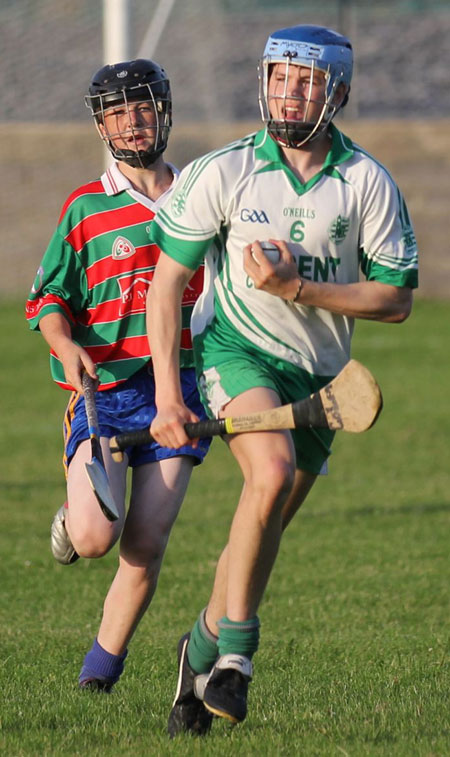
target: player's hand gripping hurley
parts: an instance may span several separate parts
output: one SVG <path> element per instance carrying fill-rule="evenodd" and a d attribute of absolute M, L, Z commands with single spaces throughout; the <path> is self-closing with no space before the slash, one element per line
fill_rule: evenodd
<path fill-rule="evenodd" d="M 330 383 L 309 397 L 287 405 L 247 415 L 185 424 L 184 429 L 190 439 L 248 432 L 288 429 L 304 427 L 324 428 L 359 433 L 369 429 L 375 422 L 382 408 L 382 396 L 379 386 L 369 370 L 356 360 L 350 360 L 342 370 Z M 110 439 L 110 447 L 113 459 L 118 463 L 122 460 L 123 452 L 127 447 L 147 444 L 153 440 L 148 428 L 140 431 L 131 431 L 120 434 Z"/>
<path fill-rule="evenodd" d="M 92 458 L 90 463 L 86 463 L 85 466 L 90 483 L 102 510 L 107 519 L 111 521 L 115 521 L 119 518 L 119 514 L 110 486 L 104 463 L 100 442 L 100 437 L 95 399 L 96 383 L 87 372 L 83 372 L 82 381 L 91 446 L 91 452 Z"/>

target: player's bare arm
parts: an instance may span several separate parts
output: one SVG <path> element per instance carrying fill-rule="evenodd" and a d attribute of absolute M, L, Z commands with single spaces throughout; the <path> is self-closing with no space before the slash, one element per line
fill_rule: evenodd
<path fill-rule="evenodd" d="M 180 383 L 179 362 L 179 349 L 181 333 L 181 302 L 183 293 L 193 273 L 191 269 L 161 253 L 147 298 L 147 330 L 152 353 L 156 388 L 155 396 L 158 412 L 151 426 L 151 433 L 161 446 L 177 448 L 189 443 L 184 427 L 184 423 L 198 421 L 197 416 L 184 405 Z"/>
<path fill-rule="evenodd" d="M 295 300 L 296 303 L 316 307 L 320 307 L 334 313 L 351 317 L 390 323 L 402 323 L 409 315 L 411 310 L 413 297 L 410 287 L 398 287 L 375 281 L 366 281 L 349 284 L 341 284 L 314 282 L 302 279 L 302 289 L 299 295 Z"/>
<path fill-rule="evenodd" d="M 97 378 L 96 368 L 92 360 L 86 351 L 72 340 L 71 330 L 70 325 L 65 317 L 59 313 L 51 313 L 42 317 L 39 325 L 42 334 L 53 351 L 57 354 L 63 365 L 65 376 L 67 381 L 76 391 L 83 392 L 82 381 L 82 374 L 84 370 L 93 378 Z"/>
<path fill-rule="evenodd" d="M 412 290 L 408 287 L 399 287 L 375 281 L 366 281 L 343 284 L 327 282 L 314 282 L 300 276 L 294 259 L 285 241 L 276 240 L 280 255 L 279 263 L 271 263 L 261 250 L 258 254 L 259 264 L 252 254 L 252 248 L 259 249 L 257 242 L 244 248 L 244 269 L 254 282 L 255 287 L 299 305 L 323 308 L 338 315 L 390 323 L 401 323 L 410 315 L 413 299 Z"/>

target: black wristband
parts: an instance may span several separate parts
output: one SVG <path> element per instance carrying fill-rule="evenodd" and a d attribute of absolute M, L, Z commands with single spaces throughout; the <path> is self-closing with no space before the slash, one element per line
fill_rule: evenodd
<path fill-rule="evenodd" d="M 289 300 L 290 303 L 295 304 L 296 304 L 301 292 L 303 286 L 303 282 L 301 278 L 299 278 L 299 282 L 297 290 L 293 298 Z"/>

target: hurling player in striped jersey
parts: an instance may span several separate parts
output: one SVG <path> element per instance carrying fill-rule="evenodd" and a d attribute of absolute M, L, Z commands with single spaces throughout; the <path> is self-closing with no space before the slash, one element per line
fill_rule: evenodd
<path fill-rule="evenodd" d="M 52 376 L 59 385 L 71 392 L 64 421 L 67 502 L 58 510 L 51 527 L 51 545 L 54 558 L 66 566 L 80 558 L 101 558 L 120 539 L 119 567 L 105 600 L 101 624 L 91 650 L 86 654 L 79 678 L 80 687 L 109 691 L 122 673 L 130 639 L 153 597 L 167 541 L 184 496 L 194 466 L 202 462 L 210 443 L 204 439 L 195 447 L 188 443 L 177 450 L 162 447 L 156 443 L 128 449 L 123 464 L 112 463 L 108 448 L 108 438 L 121 431 L 148 427 L 155 413 L 153 371 L 146 327 L 146 298 L 160 250 L 149 241 L 149 229 L 159 205 L 170 194 L 177 179 L 177 170 L 163 159 L 171 126 L 171 88 L 164 70 L 152 60 L 139 59 L 102 67 L 93 77 L 86 100 L 99 134 L 115 159 L 101 177 L 75 190 L 65 203 L 57 227 L 41 263 L 27 303 L 27 317 L 31 328 L 40 331 L 50 346 Z M 91 454 L 81 378 L 84 370 L 99 383 L 96 402 L 105 463 L 120 516 L 114 523 L 104 517 L 88 481 L 85 466 Z M 189 323 L 192 308 L 202 288 L 203 273 L 200 269 L 183 294 L 184 325 L 181 332 L 180 375 L 185 401 L 195 414 L 203 413 L 196 386 Z M 125 503 L 127 468 L 132 467 L 132 484 L 128 510 Z"/>
<path fill-rule="evenodd" d="M 183 423 L 196 420 L 181 395 L 175 347 L 181 316 L 180 304 L 184 287 L 202 260 L 205 265 L 205 286 L 194 310 L 191 323 L 199 388 L 210 416 L 224 417 L 262 411 L 306 397 L 322 387 L 348 363 L 355 317 L 393 323 L 407 319 L 412 305 L 412 289 L 417 286 L 417 247 L 404 200 L 388 171 L 336 127 L 332 119 L 349 97 L 353 62 L 352 45 L 345 36 L 320 26 L 301 25 L 277 31 L 269 38 L 259 66 L 260 102 L 264 128 L 196 160 L 183 170 L 173 194 L 158 213 L 150 233 L 162 251 L 149 295 L 150 329 L 156 384 L 158 413 L 150 429 L 159 442 L 176 448 L 188 442 Z M 211 600 L 179 644 L 179 683 L 168 725 L 170 735 L 191 730 L 195 707 L 237 723 L 246 717 L 248 685 L 259 640 L 258 610 L 277 555 L 282 531 L 293 517 L 321 472 L 325 472 L 333 435 L 328 429 L 309 429 L 237 434 L 227 441 L 241 469 L 244 483 L 224 551 L 219 559 Z M 260 242 L 272 244 L 269 258 Z"/>

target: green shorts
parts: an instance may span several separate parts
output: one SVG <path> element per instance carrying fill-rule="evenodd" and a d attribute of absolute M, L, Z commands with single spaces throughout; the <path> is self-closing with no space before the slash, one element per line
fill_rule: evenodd
<path fill-rule="evenodd" d="M 227 350 L 221 349 L 220 357 L 214 365 L 207 367 L 206 362 L 211 362 L 212 354 L 196 355 L 197 363 L 197 378 L 202 402 L 210 417 L 216 417 L 223 408 L 231 399 L 248 390 L 257 387 L 266 387 L 276 391 L 283 405 L 305 398 L 322 388 L 333 377 L 316 377 L 294 365 L 257 350 L 243 350 L 241 345 L 236 345 L 235 349 Z M 327 429 L 304 428 L 291 431 L 296 453 L 296 467 L 315 474 L 326 473 L 326 461 L 331 452 L 331 444 L 335 433 Z"/>

